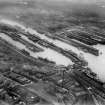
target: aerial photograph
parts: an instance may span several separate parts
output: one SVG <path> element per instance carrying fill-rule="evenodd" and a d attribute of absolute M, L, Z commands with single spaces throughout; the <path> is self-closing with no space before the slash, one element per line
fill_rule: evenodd
<path fill-rule="evenodd" d="M 0 105 L 105 105 L 105 0 L 0 0 Z"/>

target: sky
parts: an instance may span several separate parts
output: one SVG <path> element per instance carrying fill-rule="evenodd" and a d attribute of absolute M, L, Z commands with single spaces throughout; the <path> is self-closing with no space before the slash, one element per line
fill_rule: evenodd
<path fill-rule="evenodd" d="M 54 2 L 63 2 L 67 3 L 65 2 L 73 3 L 86 4 L 95 4 L 93 3 L 98 4 L 105 5 L 105 0 L 0 0 L 0 2 L 13 2 L 11 3 L 16 2 L 20 2 L 24 1 L 24 2 L 28 1 L 32 1 L 45 2 L 51 2 L 49 1 Z"/>
<path fill-rule="evenodd" d="M 76 2 L 83 3 L 101 3 L 99 2 L 103 3 L 104 2 L 105 4 L 105 0 L 45 0 L 48 1 L 60 1 L 71 2 L 78 3 Z M 39 0 L 42 1 L 44 0 Z"/>
<path fill-rule="evenodd" d="M 48 1 L 59 1 L 72 2 L 82 2 L 86 3 L 99 2 L 105 2 L 105 0 L 45 0 Z M 0 0 L 1 1 L 9 1 L 13 2 L 18 1 L 34 1 L 32 0 Z M 46 1 L 44 0 L 38 0 L 39 1 Z M 35 0 L 33 0 L 35 1 L 37 1 Z"/>

